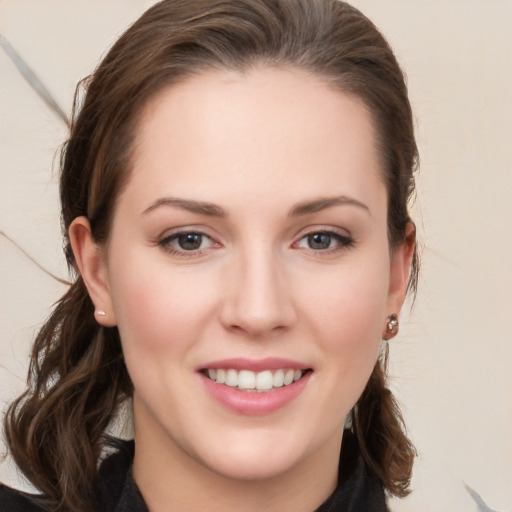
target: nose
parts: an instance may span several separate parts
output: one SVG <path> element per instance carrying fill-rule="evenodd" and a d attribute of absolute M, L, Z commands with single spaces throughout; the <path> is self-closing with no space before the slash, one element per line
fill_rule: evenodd
<path fill-rule="evenodd" d="M 223 294 L 224 299 L 222 304 L 221 321 L 227 330 L 241 332 L 250 337 L 262 337 L 268 334 L 289 329 L 298 320 L 291 295 L 291 291 L 285 270 L 277 257 L 270 250 L 254 251 L 232 263 L 226 274 L 226 284 Z"/>

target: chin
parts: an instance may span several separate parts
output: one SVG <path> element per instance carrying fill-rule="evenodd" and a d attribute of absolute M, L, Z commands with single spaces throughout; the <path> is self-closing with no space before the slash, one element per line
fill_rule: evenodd
<path fill-rule="evenodd" d="M 271 428 L 251 433 L 241 429 L 226 435 L 222 443 L 218 438 L 216 445 L 209 444 L 199 456 L 199 463 L 217 474 L 230 479 L 246 481 L 258 481 L 275 479 L 301 470 L 302 465 L 313 463 L 314 453 L 324 452 L 322 444 L 331 451 L 339 448 L 341 444 L 341 435 L 329 436 L 328 441 L 323 443 L 319 436 L 312 436 L 308 438 L 308 429 L 303 425 L 299 425 L 300 431 L 294 432 L 290 426 L 281 429 Z"/>
<path fill-rule="evenodd" d="M 260 481 L 274 479 L 278 478 L 290 472 L 299 465 L 300 461 L 296 453 L 276 453 L 274 449 L 264 454 L 255 450 L 250 454 L 247 449 L 243 454 L 238 450 L 234 458 L 229 454 L 225 453 L 222 458 L 216 458 L 209 463 L 209 461 L 202 461 L 215 473 L 225 478 L 242 481 Z"/>

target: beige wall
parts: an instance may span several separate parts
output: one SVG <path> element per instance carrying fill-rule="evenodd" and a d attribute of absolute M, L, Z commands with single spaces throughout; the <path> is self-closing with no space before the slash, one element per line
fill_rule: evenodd
<path fill-rule="evenodd" d="M 393 385 L 404 406 L 405 417 L 420 453 L 414 477 L 415 494 L 403 502 L 393 504 L 393 510 L 436 512 L 477 510 L 463 487 L 463 481 L 477 490 L 492 508 L 512 511 L 512 150 L 512 4 L 511 0 L 353 0 L 385 32 L 407 72 L 415 112 L 422 160 L 416 216 L 424 248 L 420 292 L 412 314 L 392 346 Z M 65 128 L 28 86 L 0 47 L 0 228 L 51 272 L 66 278 L 58 221 L 57 185 L 51 159 L 65 136 Z M 73 89 L 78 79 L 88 73 L 111 42 L 152 1 L 134 0 L 0 0 L 0 31 L 38 75 L 66 112 L 70 111 Z M 0 401 L 4 404 L 22 388 L 32 333 L 65 288 L 39 269 L 8 240 L 0 236 Z M 0 479 L 19 486 L 8 459 L 0 467 Z"/>

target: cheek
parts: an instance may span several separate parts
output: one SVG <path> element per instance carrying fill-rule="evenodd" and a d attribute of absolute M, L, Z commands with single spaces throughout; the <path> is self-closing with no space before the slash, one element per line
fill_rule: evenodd
<path fill-rule="evenodd" d="M 196 279 L 182 272 L 170 271 L 169 266 L 155 263 L 148 265 L 146 259 L 126 258 L 111 277 L 113 301 L 127 369 L 137 393 L 155 417 L 163 416 L 170 426 L 174 421 L 164 411 L 176 411 L 185 404 L 196 402 L 191 390 L 182 386 L 194 369 L 198 343 L 211 315 L 214 296 L 208 283 L 203 279 Z"/>
<path fill-rule="evenodd" d="M 331 384 L 337 393 L 343 393 L 344 399 L 350 395 L 355 402 L 364 388 L 378 357 L 384 320 L 386 313 L 389 271 L 385 263 L 378 261 L 373 265 L 350 266 L 350 270 L 341 268 L 335 273 L 331 273 L 324 278 L 317 274 L 315 287 L 307 294 L 303 295 L 302 309 L 309 320 L 309 324 L 314 331 L 313 335 L 321 346 L 321 353 L 326 368 L 332 369 Z"/>
<path fill-rule="evenodd" d="M 379 262 L 373 265 L 353 265 L 341 266 L 335 271 L 322 273 L 316 272 L 313 284 L 304 282 L 303 292 L 298 294 L 302 299 L 302 309 L 311 311 L 311 317 L 319 320 L 315 323 L 319 328 L 330 332 L 331 336 L 338 336 L 348 344 L 358 344 L 369 336 L 379 338 L 382 328 L 381 324 L 386 312 L 389 283 L 389 267 L 384 263 Z M 360 332 L 360 336 L 355 335 Z"/>
<path fill-rule="evenodd" d="M 113 304 L 123 345 L 125 350 L 134 349 L 149 351 L 179 350 L 186 347 L 187 343 L 195 338 L 200 328 L 204 324 L 202 320 L 214 306 L 215 295 L 208 281 L 191 272 L 175 270 L 171 272 L 168 266 L 155 263 L 149 265 L 146 259 L 135 254 L 132 258 L 127 257 L 116 265 L 110 279 Z"/>

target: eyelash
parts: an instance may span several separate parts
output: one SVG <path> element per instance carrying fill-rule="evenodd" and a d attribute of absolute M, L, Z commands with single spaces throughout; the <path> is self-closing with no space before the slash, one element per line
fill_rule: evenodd
<path fill-rule="evenodd" d="M 220 247 L 220 244 L 214 241 L 211 237 L 200 231 L 192 230 L 181 230 L 165 237 L 157 241 L 156 244 L 172 255 L 180 257 L 190 258 L 202 256 L 208 249 Z M 321 229 L 309 231 L 303 234 L 297 241 L 292 244 L 292 247 L 298 249 L 305 249 L 312 252 L 315 255 L 327 255 L 348 249 L 354 246 L 354 241 L 350 236 L 344 235 L 332 230 Z M 186 236 L 194 236 L 201 237 L 200 245 L 202 245 L 205 239 L 211 241 L 211 246 L 201 249 L 202 248 L 188 250 L 176 248 L 172 243 Z M 306 243 L 311 242 L 311 237 L 319 235 L 329 237 L 329 243 L 334 242 L 336 246 L 320 249 L 316 249 L 312 247 L 301 247 L 300 243 L 306 239 Z"/>

